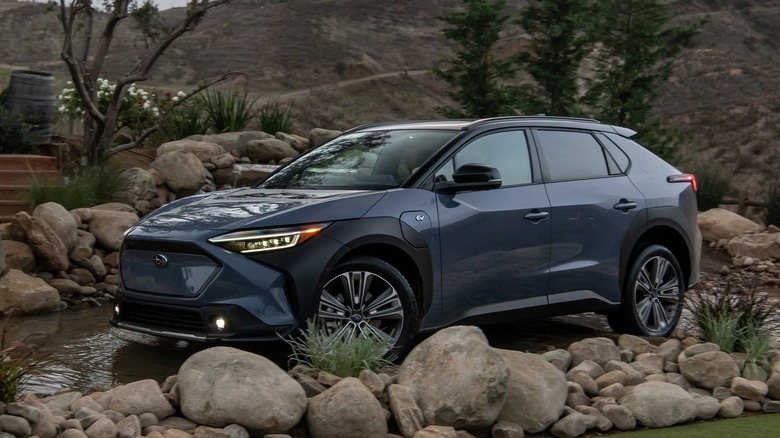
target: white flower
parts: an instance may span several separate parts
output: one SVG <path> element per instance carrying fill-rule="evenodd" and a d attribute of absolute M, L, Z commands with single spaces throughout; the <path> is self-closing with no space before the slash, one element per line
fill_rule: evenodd
<path fill-rule="evenodd" d="M 63 105 L 64 106 L 60 106 L 58 109 L 59 112 L 63 113 L 67 112 L 67 108 Z"/>
<path fill-rule="evenodd" d="M 149 109 L 151 106 L 149 101 L 147 101 L 143 103 L 143 108 L 145 109 Z"/>
<path fill-rule="evenodd" d="M 178 91 L 177 94 L 178 97 L 185 97 L 186 95 L 186 93 L 182 91 Z"/>
<path fill-rule="evenodd" d="M 174 96 L 173 98 L 172 96 L 172 100 L 173 102 L 177 102 L 179 101 L 179 97 L 178 96 Z"/>

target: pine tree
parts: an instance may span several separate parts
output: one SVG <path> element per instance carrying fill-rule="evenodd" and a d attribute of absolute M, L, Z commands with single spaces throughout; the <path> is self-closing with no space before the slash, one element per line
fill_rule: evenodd
<path fill-rule="evenodd" d="M 651 113 L 659 91 L 659 85 L 671 76 L 674 62 L 684 48 L 689 45 L 703 23 L 698 23 L 691 26 L 670 26 L 671 17 L 665 5 L 656 0 L 596 0 L 599 22 L 594 28 L 594 37 L 598 42 L 595 59 L 595 73 L 585 99 L 597 116 L 604 122 L 627 126 L 640 132 L 638 140 L 666 159 L 673 159 L 674 145 L 676 138 L 674 131 L 664 128 L 657 116 Z"/>
<path fill-rule="evenodd" d="M 517 23 L 530 35 L 531 41 L 528 48 L 518 54 L 518 63 L 535 79 L 535 84 L 523 87 L 522 100 L 522 109 L 528 113 L 541 113 L 560 116 L 569 116 L 582 115 L 578 103 L 580 99 L 579 80 L 579 69 L 582 62 L 592 49 L 590 34 L 593 12 L 589 6 L 592 2 L 588 0 L 532 0 L 528 7 L 521 10 Z"/>
<path fill-rule="evenodd" d="M 448 83 L 454 89 L 447 94 L 460 105 L 460 109 L 445 107 L 439 108 L 440 112 L 447 117 L 457 118 L 486 117 L 515 114 L 515 109 L 517 96 L 515 87 L 501 83 L 505 80 L 515 77 L 516 68 L 511 60 L 503 60 L 496 58 L 494 51 L 501 31 L 511 17 L 503 13 L 505 5 L 505 0 L 463 0 L 465 10 L 437 18 L 450 25 L 442 30 L 444 36 L 458 45 L 453 57 L 444 59 L 445 68 L 435 70 L 436 75 Z"/>

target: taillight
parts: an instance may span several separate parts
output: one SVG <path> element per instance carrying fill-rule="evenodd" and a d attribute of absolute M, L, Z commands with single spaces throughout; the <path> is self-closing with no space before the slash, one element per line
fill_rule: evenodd
<path fill-rule="evenodd" d="M 686 183 L 686 182 L 691 184 L 694 191 L 697 192 L 698 190 L 698 186 L 696 176 L 692 174 L 683 174 L 679 175 L 675 175 L 667 177 L 667 181 L 671 183 L 676 183 L 681 182 Z"/>

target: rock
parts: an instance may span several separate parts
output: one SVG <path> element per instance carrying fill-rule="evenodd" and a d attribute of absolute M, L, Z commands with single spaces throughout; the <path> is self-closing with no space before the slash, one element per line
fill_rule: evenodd
<path fill-rule="evenodd" d="M 669 339 L 658 346 L 655 352 L 663 357 L 665 362 L 677 362 L 677 358 L 682 351 L 682 345 L 680 340 L 676 339 Z"/>
<path fill-rule="evenodd" d="M 40 219 L 47 223 L 49 226 L 60 239 L 65 247 L 66 251 L 72 250 L 76 243 L 77 237 L 77 225 L 75 220 L 71 214 L 60 204 L 53 202 L 48 202 L 38 205 L 33 211 L 32 216 Z"/>
<path fill-rule="evenodd" d="M 26 403 L 13 402 L 6 405 L 5 408 L 5 413 L 11 415 L 17 416 L 26 419 L 29 423 L 34 423 L 38 422 L 41 418 L 42 414 L 41 410 Z"/>
<path fill-rule="evenodd" d="M 158 157 L 150 166 L 157 171 L 165 178 L 167 186 L 179 197 L 187 196 L 197 193 L 206 183 L 210 176 L 209 172 L 204 168 L 202 162 L 192 153 L 181 151 L 173 151 Z"/>
<path fill-rule="evenodd" d="M 599 390 L 600 390 L 614 384 L 618 383 L 622 385 L 626 385 L 628 381 L 628 375 L 624 371 L 620 370 L 614 370 L 606 373 L 596 379 L 595 378 L 595 382 Z"/>
<path fill-rule="evenodd" d="M 611 339 L 605 337 L 587 338 L 573 343 L 569 346 L 568 351 L 572 357 L 572 366 L 576 366 L 586 360 L 590 360 L 598 364 L 603 368 L 610 360 L 620 360 L 620 352 L 618 348 Z M 590 376 L 595 378 L 598 376 Z"/>
<path fill-rule="evenodd" d="M 761 225 L 730 211 L 720 208 L 714 208 L 698 214 L 697 221 L 704 241 L 716 242 L 722 239 L 729 239 L 746 234 L 753 233 L 758 233 L 761 229 Z"/>
<path fill-rule="evenodd" d="M 607 417 L 613 424 L 616 429 L 623 431 L 632 430 L 636 428 L 636 419 L 630 409 L 626 407 L 613 404 L 606 404 L 601 410 L 605 417 Z"/>
<path fill-rule="evenodd" d="M 620 361 L 611 361 L 606 364 L 605 371 L 608 373 L 614 371 L 622 371 L 627 376 L 627 380 L 624 384 L 627 386 L 632 386 L 640 384 L 644 381 L 643 375 L 638 371 L 627 363 Z"/>
<path fill-rule="evenodd" d="M 13 216 L 10 227 L 11 232 L 15 239 L 21 241 L 26 241 L 30 246 L 36 256 L 37 262 L 41 269 L 51 272 L 59 272 L 68 268 L 68 252 L 62 241 L 59 237 L 46 222 L 39 218 L 30 216 L 27 212 L 20 212 Z"/>
<path fill-rule="evenodd" d="M 584 415 L 577 412 L 575 412 L 561 419 L 554 424 L 550 430 L 550 433 L 557 438 L 574 438 L 584 434 L 587 430 L 587 423 Z"/>
<path fill-rule="evenodd" d="M 104 417 L 99 419 L 89 426 L 84 432 L 89 438 L 114 438 L 117 434 L 117 428 L 115 424 L 109 419 Z"/>
<path fill-rule="evenodd" d="M 767 401 L 763 404 L 762 408 L 762 412 L 769 413 L 780 413 L 780 401 L 776 401 L 772 400 L 773 401 Z"/>
<path fill-rule="evenodd" d="M 138 415 L 130 415 L 116 423 L 117 428 L 117 432 L 118 438 L 135 438 L 142 435 L 142 429 L 140 421 Z"/>
<path fill-rule="evenodd" d="M 276 364 L 261 356 L 229 347 L 214 347 L 193 354 L 179 369 L 177 386 L 180 394 L 180 408 L 185 418 L 200 424 L 215 427 L 223 427 L 233 423 L 241 424 L 249 429 L 272 433 L 283 433 L 295 426 L 306 411 L 307 401 L 304 390 Z"/>
<path fill-rule="evenodd" d="M 561 371 L 565 373 L 569 369 L 571 362 L 571 357 L 570 353 L 566 350 L 560 349 L 550 351 L 546 352 L 540 356 L 552 364 Z"/>
<path fill-rule="evenodd" d="M 300 155 L 292 146 L 281 140 L 272 138 L 261 140 L 252 140 L 246 143 L 247 151 L 247 156 L 254 161 L 260 163 L 267 163 L 272 162 L 276 163 L 285 158 L 294 158 Z"/>
<path fill-rule="evenodd" d="M 591 402 L 590 398 L 586 395 L 584 389 L 578 384 L 574 382 L 567 382 L 567 392 L 568 390 L 566 405 L 573 408 L 582 405 L 590 406 Z"/>
<path fill-rule="evenodd" d="M 311 147 L 317 147 L 334 138 L 342 134 L 343 133 L 340 131 L 323 129 L 321 128 L 315 128 L 311 130 L 310 129 L 308 138 Z"/>
<path fill-rule="evenodd" d="M 96 282 L 96 278 L 89 270 L 81 268 L 76 268 L 71 270 L 68 274 L 70 279 L 82 286 L 94 285 Z"/>
<path fill-rule="evenodd" d="M 91 233 L 85 230 L 79 229 L 78 232 L 77 242 L 74 248 L 69 252 L 69 258 L 77 265 L 84 268 L 88 267 L 90 263 L 90 259 L 94 253 L 94 246 L 96 242 L 95 236 Z M 89 217 L 92 217 L 91 212 Z"/>
<path fill-rule="evenodd" d="M 504 406 L 509 382 L 509 368 L 501 355 L 490 347 L 482 331 L 473 326 L 454 326 L 439 331 L 416 346 L 398 368 L 397 383 L 413 388 L 416 392 L 416 399 L 423 413 L 426 423 L 467 429 L 491 426 Z"/>
<path fill-rule="evenodd" d="M 57 290 L 46 283 L 43 279 L 32 277 L 19 270 L 11 269 L 7 274 L 0 277 L 0 312 L 7 315 L 52 311 L 60 310 L 60 296 Z"/>
<path fill-rule="evenodd" d="M 119 187 L 113 196 L 116 201 L 133 206 L 140 201 L 148 201 L 157 197 L 158 195 L 154 179 L 148 171 L 138 167 L 133 167 L 122 172 L 119 176 Z"/>
<path fill-rule="evenodd" d="M 214 157 L 226 154 L 227 150 L 218 144 L 204 141 L 197 141 L 188 138 L 164 143 L 157 148 L 157 158 L 171 152 L 187 152 L 193 154 L 203 163 L 211 162 Z"/>
<path fill-rule="evenodd" d="M 85 407 L 83 407 L 74 412 L 73 417 L 78 420 L 81 425 L 82 429 L 85 430 L 98 420 L 105 417 L 99 412 L 92 409 Z"/>
<path fill-rule="evenodd" d="M 305 138 L 295 135 L 287 134 L 282 132 L 278 132 L 275 134 L 275 138 L 283 141 L 289 145 L 298 152 L 302 153 L 308 149 L 310 144 L 309 140 Z"/>
<path fill-rule="evenodd" d="M 643 353 L 656 353 L 657 348 L 645 339 L 638 336 L 627 334 L 621 334 L 618 339 L 618 346 L 622 349 L 626 349 L 632 351 L 635 356 Z"/>
<path fill-rule="evenodd" d="M 741 415 L 744 411 L 744 405 L 742 399 L 736 396 L 733 396 L 721 401 L 721 407 L 718 413 L 719 416 L 723 418 L 735 418 Z"/>
<path fill-rule="evenodd" d="M 306 414 L 306 421 L 311 438 L 335 438 L 383 436 L 387 433 L 387 426 L 384 414 L 378 401 L 364 385 L 356 378 L 348 377 L 340 381 L 332 387 L 311 399 Z"/>
<path fill-rule="evenodd" d="M 595 379 L 599 377 L 605 373 L 604 368 L 597 363 L 591 360 L 584 360 L 576 366 L 570 369 L 566 374 L 567 378 L 571 379 L 573 375 L 579 372 L 584 372 L 592 378 Z"/>
<path fill-rule="evenodd" d="M 604 432 L 611 429 L 613 427 L 613 423 L 598 409 L 594 407 L 590 406 L 577 406 L 576 410 L 586 416 L 595 418 L 596 422 L 595 426 L 599 431 Z"/>
<path fill-rule="evenodd" d="M 678 386 L 664 382 L 651 381 L 635 386 L 632 391 L 620 400 L 620 405 L 629 409 L 639 423 L 652 428 L 666 427 L 692 420 L 697 416 L 697 408 L 692 396 L 686 391 Z"/>
<path fill-rule="evenodd" d="M 730 390 L 737 396 L 743 399 L 757 401 L 761 401 L 768 391 L 768 386 L 765 382 L 748 380 L 741 377 L 736 377 L 732 380 Z"/>
<path fill-rule="evenodd" d="M 587 395 L 594 396 L 598 394 L 599 388 L 597 384 L 593 378 L 584 371 L 579 371 L 569 375 L 569 380 L 573 381 L 581 386 Z"/>
<path fill-rule="evenodd" d="M 32 430 L 29 421 L 21 417 L 3 414 L 0 417 L 0 430 L 7 433 L 12 434 L 18 438 L 25 438 L 31 436 Z"/>
<path fill-rule="evenodd" d="M 382 381 L 377 374 L 370 370 L 362 370 L 359 375 L 358 378 L 365 387 L 371 391 L 372 395 L 378 398 L 382 395 L 385 389 L 385 385 Z"/>
<path fill-rule="evenodd" d="M 31 273 L 37 271 L 37 265 L 34 252 L 30 246 L 22 242 L 10 240 L 2 240 L 0 243 L 5 254 L 4 260 L 6 265 L 4 269 L 0 269 L 0 274 L 9 269 L 16 269 L 27 273 Z"/>
<path fill-rule="evenodd" d="M 643 353 L 636 356 L 635 360 L 630 365 L 641 373 L 646 375 L 653 374 L 662 374 L 664 367 L 664 357 L 658 354 L 652 353 Z"/>
<path fill-rule="evenodd" d="M 514 351 L 495 349 L 503 358 L 509 368 L 509 382 L 506 401 L 496 420 L 516 423 L 525 431 L 531 433 L 537 433 L 545 430 L 558 420 L 565 407 L 568 394 L 568 390 L 565 376 L 560 370 L 539 355 Z"/>
<path fill-rule="evenodd" d="M 627 391 L 624 385 L 620 383 L 614 383 L 599 390 L 598 395 L 600 397 L 610 397 L 615 399 L 619 399 L 623 397 L 627 392 Z"/>
<path fill-rule="evenodd" d="M 122 413 L 124 415 L 139 415 L 148 412 L 154 414 L 158 418 L 164 418 L 172 414 L 176 411 L 165 398 L 156 381 L 152 379 L 145 379 L 117 387 L 111 390 L 111 398 L 109 404 L 109 409 Z"/>
<path fill-rule="evenodd" d="M 721 407 L 720 401 L 714 397 L 704 396 L 698 396 L 693 398 L 696 405 L 697 411 L 697 419 L 705 420 L 714 418 L 718 413 Z"/>
<path fill-rule="evenodd" d="M 93 209 L 92 214 L 92 219 L 89 223 L 89 232 L 94 235 L 98 244 L 105 249 L 111 251 L 119 251 L 125 232 L 139 221 L 139 217 L 134 213 Z"/>
<path fill-rule="evenodd" d="M 87 438 L 87 436 L 83 431 L 76 429 L 70 428 L 72 429 L 67 429 L 62 432 L 59 436 L 59 438 Z"/>
<path fill-rule="evenodd" d="M 720 351 L 720 347 L 716 344 L 707 342 L 709 343 L 698 343 L 685 348 L 683 351 L 685 358 L 689 358 L 699 354 L 705 353 L 709 352 Z"/>
<path fill-rule="evenodd" d="M 224 153 L 226 154 L 216 156 L 211 158 L 211 163 L 218 169 L 227 168 L 231 168 L 236 162 L 236 158 L 229 153 Z"/>
<path fill-rule="evenodd" d="M 387 389 L 389 404 L 395 420 L 399 428 L 402 435 L 407 438 L 412 437 L 419 430 L 423 428 L 424 420 L 422 412 L 416 402 L 414 396 L 414 392 L 412 389 L 402 385 L 392 384 Z"/>
<path fill-rule="evenodd" d="M 760 260 L 780 259 L 780 233 L 768 234 L 756 234 L 742 235 L 732 238 L 726 246 L 726 249 L 732 257 L 745 257 Z"/>
<path fill-rule="evenodd" d="M 251 140 L 255 140 L 273 138 L 273 135 L 260 131 L 244 131 L 240 132 L 229 132 L 217 134 L 203 135 L 191 135 L 186 139 L 204 142 L 215 143 L 221 146 L 227 151 L 237 151 L 239 156 L 246 156 L 246 143 Z"/>
<path fill-rule="evenodd" d="M 780 372 L 773 372 L 770 376 L 766 383 L 767 383 L 767 396 L 772 399 L 776 400 L 780 400 Z"/>
<path fill-rule="evenodd" d="M 498 421 L 491 429 L 491 438 L 524 438 L 525 434 L 521 426 L 517 424 L 507 421 Z"/>
<path fill-rule="evenodd" d="M 730 385 L 732 379 L 740 375 L 739 368 L 729 354 L 719 351 L 710 351 L 689 357 L 679 363 L 680 373 L 691 383 L 697 386 L 710 389 L 720 386 L 726 386 Z"/>

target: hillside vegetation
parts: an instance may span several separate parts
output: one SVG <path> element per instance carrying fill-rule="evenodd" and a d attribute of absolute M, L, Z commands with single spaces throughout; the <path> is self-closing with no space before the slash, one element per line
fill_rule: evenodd
<path fill-rule="evenodd" d="M 230 70 L 244 73 L 225 86 L 242 88 L 263 99 L 284 98 L 294 105 L 300 132 L 315 127 L 344 129 L 357 124 L 377 120 L 441 117 L 434 108 L 447 102 L 444 85 L 429 72 L 451 49 L 440 33 L 442 23 L 435 18 L 461 5 L 461 0 L 443 0 L 378 2 L 374 0 L 238 0 L 210 12 L 196 31 L 178 40 L 156 67 L 149 85 L 186 89 Z M 774 0 L 683 0 L 667 2 L 682 24 L 705 18 L 709 21 L 679 61 L 674 76 L 665 86 L 656 110 L 667 123 L 680 129 L 689 140 L 683 151 L 683 167 L 693 167 L 696 162 L 721 164 L 738 189 L 752 191 L 757 198 L 763 195 L 769 182 L 778 177 L 777 161 L 780 153 L 780 1 Z M 65 71 L 59 56 L 61 30 L 53 9 L 46 4 L 0 0 L 0 64 L 56 72 Z M 129 69 L 144 46 L 143 40 L 127 21 L 119 30 L 105 76 L 111 77 Z M 503 36 L 501 51 L 510 54 L 526 40 L 518 28 L 508 28 Z M 163 11 L 163 16 L 171 21 L 184 12 L 181 8 Z M 527 3 L 521 0 L 507 1 L 514 12 Z"/>

